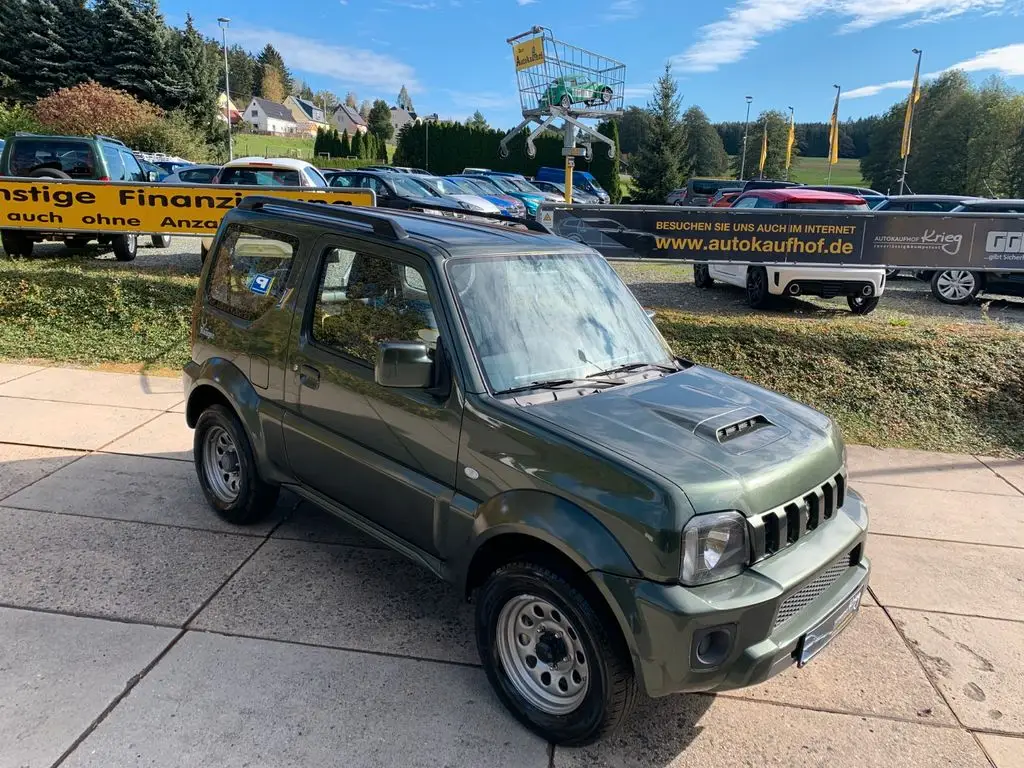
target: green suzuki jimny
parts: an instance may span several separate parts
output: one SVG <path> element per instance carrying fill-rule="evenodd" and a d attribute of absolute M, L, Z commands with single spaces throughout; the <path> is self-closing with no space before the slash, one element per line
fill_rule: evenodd
<path fill-rule="evenodd" d="M 273 507 L 284 486 L 421 564 L 474 600 L 478 652 L 495 693 L 517 719 L 558 745 L 592 743 L 624 722 L 640 691 L 655 697 L 677 692 L 721 691 L 762 682 L 791 665 L 804 666 L 844 628 L 858 609 L 870 568 L 864 553 L 868 514 L 861 498 L 848 488 L 844 444 L 832 420 L 784 397 L 675 356 L 627 287 L 596 250 L 549 234 L 537 222 L 473 222 L 405 212 L 326 206 L 253 197 L 225 216 L 204 267 L 192 319 L 192 357 L 183 375 L 198 478 L 213 510 L 233 524 L 250 524 Z"/>

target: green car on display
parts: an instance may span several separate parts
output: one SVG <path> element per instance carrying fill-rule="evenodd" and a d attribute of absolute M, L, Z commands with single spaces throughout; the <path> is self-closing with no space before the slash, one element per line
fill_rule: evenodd
<path fill-rule="evenodd" d="M 274 508 L 280 488 L 287 488 L 417 562 L 475 602 L 475 635 L 480 658 L 498 698 L 525 726 L 559 745 L 594 742 L 623 724 L 640 693 L 655 697 L 686 691 L 721 691 L 760 683 L 784 669 L 809 662 L 855 615 L 868 578 L 866 505 L 847 485 L 846 450 L 831 419 L 788 398 L 676 356 L 610 264 L 589 246 L 554 236 L 535 221 L 498 221 L 498 214 L 475 214 L 473 219 L 249 197 L 225 216 L 204 266 L 194 307 L 191 360 L 184 369 L 187 424 L 194 429 L 194 461 L 203 492 L 216 513 L 233 524 L 251 524 Z"/>
<path fill-rule="evenodd" d="M 557 78 L 551 82 L 540 99 L 540 104 L 542 108 L 554 105 L 559 106 L 564 109 L 568 109 L 574 104 L 581 103 L 591 106 L 611 103 L 613 96 L 613 90 L 609 85 L 577 76 L 565 76 Z"/>

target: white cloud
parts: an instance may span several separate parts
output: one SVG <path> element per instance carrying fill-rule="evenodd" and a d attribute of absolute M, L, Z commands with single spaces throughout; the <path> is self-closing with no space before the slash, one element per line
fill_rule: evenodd
<path fill-rule="evenodd" d="M 684 71 L 705 72 L 717 70 L 720 66 L 738 61 L 758 45 L 760 38 L 820 15 L 830 14 L 845 20 L 838 30 L 844 32 L 858 31 L 883 23 L 900 20 L 910 23 L 934 22 L 971 12 L 992 14 L 1015 11 L 1020 8 L 1020 0 L 741 0 L 726 10 L 726 18 L 700 28 L 698 41 L 682 54 L 672 57 L 673 67 Z"/>
<path fill-rule="evenodd" d="M 319 74 L 342 81 L 346 86 L 358 85 L 397 91 L 404 83 L 411 89 L 418 86 L 413 68 L 393 57 L 363 49 L 325 43 L 301 36 L 269 29 L 241 27 L 232 30 L 231 41 L 258 49 L 269 43 L 279 50 L 289 67 L 303 72 Z"/>
<path fill-rule="evenodd" d="M 604 21 L 609 22 L 620 21 L 632 19 L 637 17 L 641 11 L 639 0 L 613 0 L 602 17 Z"/>
<path fill-rule="evenodd" d="M 1024 43 L 1018 43 L 984 51 L 969 59 L 956 63 L 945 69 L 923 75 L 923 79 L 933 78 L 949 70 L 958 69 L 970 72 L 982 72 L 991 71 L 1008 77 L 1024 76 Z M 842 94 L 844 99 L 853 99 L 873 96 L 885 90 L 898 89 L 909 89 L 912 85 L 912 80 L 906 79 L 859 87 Z"/>
<path fill-rule="evenodd" d="M 516 0 L 518 6 L 522 7 L 536 3 L 539 0 Z"/>
<path fill-rule="evenodd" d="M 389 0 L 389 4 L 396 6 L 412 10 L 431 10 L 437 7 L 437 3 L 433 0 L 429 0 L 425 2 L 420 2 L 416 0 Z"/>
<path fill-rule="evenodd" d="M 453 105 L 461 109 L 479 110 L 490 109 L 515 108 L 519 106 L 517 101 L 508 95 L 492 91 L 463 91 L 447 89 L 443 91 L 448 95 Z"/>
<path fill-rule="evenodd" d="M 651 83 L 645 83 L 627 87 L 625 87 L 623 91 L 624 100 L 640 100 L 650 98 L 653 94 L 654 85 Z"/>

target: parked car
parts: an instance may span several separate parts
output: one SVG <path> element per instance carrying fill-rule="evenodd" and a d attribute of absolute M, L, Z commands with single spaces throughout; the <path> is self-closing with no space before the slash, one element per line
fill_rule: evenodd
<path fill-rule="evenodd" d="M 168 160 L 153 160 L 153 164 L 160 167 L 165 170 L 169 175 L 189 168 L 197 167 L 198 164 L 187 162 Z"/>
<path fill-rule="evenodd" d="M 581 103 L 590 106 L 609 104 L 613 97 L 613 88 L 606 83 L 582 76 L 570 75 L 554 79 L 546 89 L 539 99 L 540 109 L 555 105 L 559 106 L 563 109 L 569 109 L 572 105 Z"/>
<path fill-rule="evenodd" d="M 756 190 L 781 189 L 803 186 L 801 183 L 781 180 L 761 179 L 750 179 L 743 183 L 742 188 L 744 192 Z"/>
<path fill-rule="evenodd" d="M 169 172 L 162 167 L 154 163 L 139 159 L 139 162 L 149 181 L 162 182 L 166 180 L 169 176 Z"/>
<path fill-rule="evenodd" d="M 428 175 L 408 174 L 414 182 L 428 187 L 430 191 L 461 203 L 467 209 L 480 212 L 495 213 L 501 213 L 501 209 L 492 202 L 477 194 L 461 187 L 457 181 L 453 179 Z"/>
<path fill-rule="evenodd" d="M 839 430 L 830 417 L 742 380 L 677 357 L 609 263 L 594 250 L 548 234 L 388 210 L 283 202 L 267 207 L 250 197 L 224 217 L 194 303 L 191 358 L 184 369 L 185 421 L 194 431 L 194 463 L 200 486 L 213 512 L 232 525 L 254 525 L 274 508 L 282 487 L 338 517 L 447 581 L 474 603 L 476 649 L 496 696 L 518 720 L 548 742 L 579 746 L 611 734 L 626 721 L 639 695 L 722 691 L 752 685 L 813 661 L 855 617 L 869 577 L 866 506 L 848 483 L 846 452 Z M 380 558 L 381 585 L 389 580 L 390 560 Z"/>
<path fill-rule="evenodd" d="M 164 179 L 164 183 L 169 184 L 211 184 L 220 170 L 221 166 L 217 165 L 192 165 L 180 169 L 172 173 Z"/>
<path fill-rule="evenodd" d="M 680 206 L 703 207 L 709 206 L 718 190 L 726 188 L 735 189 L 741 183 L 734 179 L 690 178 L 684 187 L 679 188 L 670 192 L 666 200 L 667 204 Z"/>
<path fill-rule="evenodd" d="M 979 200 L 980 198 L 969 196 L 943 195 L 895 195 L 889 197 L 873 209 L 877 211 L 904 211 L 927 212 L 948 212 L 967 201 Z"/>
<path fill-rule="evenodd" d="M 866 202 L 871 209 L 877 208 L 883 202 L 888 199 L 886 195 L 873 189 L 863 187 L 840 185 L 807 185 L 801 188 L 806 189 L 837 192 L 858 196 Z"/>
<path fill-rule="evenodd" d="M 572 173 L 572 182 L 575 197 L 577 188 L 585 193 L 597 198 L 602 203 L 606 204 L 610 202 L 610 196 L 601 186 L 595 176 L 589 172 L 576 169 Z M 536 179 L 565 185 L 565 173 L 564 168 L 546 167 L 539 167 L 536 173 Z"/>
<path fill-rule="evenodd" d="M 376 194 L 377 206 L 387 208 L 403 210 L 425 206 L 432 210 L 447 211 L 454 213 L 460 213 L 467 210 L 469 206 L 445 196 L 428 186 L 417 181 L 415 177 L 409 174 L 374 171 L 347 171 L 332 178 L 331 187 L 372 189 Z"/>
<path fill-rule="evenodd" d="M 145 182 L 156 179 L 146 173 L 134 153 L 121 141 L 103 136 L 54 136 L 18 132 L 8 138 L 0 156 L 0 176 L 28 178 Z M 137 234 L 95 234 L 5 229 L 0 232 L 3 248 L 9 256 L 29 257 L 37 241 L 60 241 L 72 248 L 83 248 L 92 240 L 111 245 L 116 259 L 120 261 L 131 261 L 137 256 L 138 238 Z M 158 235 L 153 238 L 154 246 L 163 247 L 169 240 L 168 236 Z"/>
<path fill-rule="evenodd" d="M 1024 272 L 986 272 L 956 269 L 921 273 L 921 277 L 930 281 L 932 294 L 943 303 L 959 305 L 970 303 L 980 292 L 1019 296 L 1024 297 Z M 999 213 L 1024 214 L 1024 199 L 977 199 L 964 202 L 952 209 L 950 213 Z M 1006 245 L 1024 258 L 1024 234 L 1012 233 L 1006 238 Z"/>
<path fill-rule="evenodd" d="M 732 203 L 743 191 L 739 188 L 722 188 L 717 191 L 709 203 L 709 207 L 730 207 Z"/>
<path fill-rule="evenodd" d="M 503 213 L 517 217 L 523 217 L 527 215 L 526 208 L 522 201 L 517 198 L 502 193 L 499 188 L 478 175 L 453 175 L 445 177 L 452 180 L 499 207 Z"/>
<path fill-rule="evenodd" d="M 492 169 L 484 168 L 478 168 L 468 167 L 464 168 L 461 175 L 476 174 L 483 174 L 490 173 Z"/>
<path fill-rule="evenodd" d="M 473 174 L 495 186 L 501 192 L 519 200 L 523 203 L 529 216 L 535 217 L 539 209 L 540 204 L 547 199 L 544 193 L 537 189 L 529 190 L 524 178 L 521 183 L 518 179 L 495 172 L 489 172 L 485 174 Z"/>
<path fill-rule="evenodd" d="M 886 273 L 884 268 L 777 266 L 746 265 L 739 263 L 707 263 L 694 265 L 694 283 L 701 288 L 710 288 L 716 280 L 747 290 L 747 303 L 754 308 L 767 308 L 775 296 L 813 295 L 825 298 L 845 296 L 850 310 L 857 314 L 868 314 L 874 310 L 885 287 Z M 838 193 L 801 189 L 782 188 L 757 190 L 741 193 L 732 204 L 732 209 L 784 210 L 868 211 L 868 205 L 859 197 Z"/>
<path fill-rule="evenodd" d="M 548 193 L 561 196 L 562 200 L 565 201 L 565 187 L 563 183 L 534 179 L 531 183 L 539 189 Z M 604 201 L 592 195 L 579 187 L 574 186 L 572 191 L 573 203 L 596 205 Z"/>

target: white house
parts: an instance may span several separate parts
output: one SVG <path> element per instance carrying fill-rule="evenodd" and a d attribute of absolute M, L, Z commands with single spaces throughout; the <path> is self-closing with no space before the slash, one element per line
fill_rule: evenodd
<path fill-rule="evenodd" d="M 293 118 L 291 111 L 286 106 L 258 97 L 253 97 L 242 116 L 245 121 L 252 125 L 254 130 L 261 133 L 284 135 L 299 133 L 299 126 Z"/>

